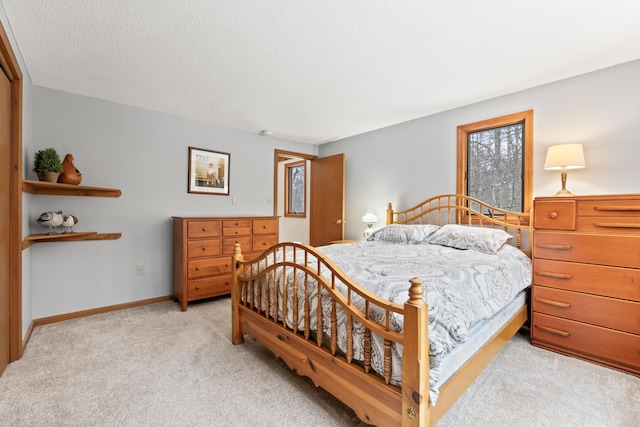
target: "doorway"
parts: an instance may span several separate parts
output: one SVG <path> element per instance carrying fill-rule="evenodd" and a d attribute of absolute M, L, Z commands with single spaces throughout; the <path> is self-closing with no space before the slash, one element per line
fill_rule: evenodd
<path fill-rule="evenodd" d="M 319 246 L 329 244 L 333 241 L 342 240 L 344 235 L 344 224 L 345 158 L 344 154 L 340 154 L 322 158 L 307 154 L 284 151 L 276 149 L 274 159 L 274 215 L 280 216 L 281 229 L 280 233 L 282 241 L 299 241 L 315 246 Z M 283 163 L 304 159 L 309 166 L 308 183 L 308 213 L 304 233 L 305 239 L 288 236 L 287 221 L 299 221 L 299 218 L 283 219 L 284 205 L 283 199 L 284 189 L 284 182 Z"/>

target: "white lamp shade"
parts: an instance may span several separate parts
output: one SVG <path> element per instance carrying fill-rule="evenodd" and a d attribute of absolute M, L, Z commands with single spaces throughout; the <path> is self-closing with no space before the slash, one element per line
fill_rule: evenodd
<path fill-rule="evenodd" d="M 379 220 L 378 219 L 373 213 L 366 213 L 362 218 L 362 222 L 365 223 L 375 223 Z"/>
<path fill-rule="evenodd" d="M 372 212 L 371 206 L 368 206 L 367 212 L 365 214 L 362 218 L 361 222 L 368 224 L 372 224 L 377 222 L 378 220 L 377 216 Z"/>
<path fill-rule="evenodd" d="M 564 167 L 567 169 L 576 169 L 585 167 L 585 162 L 582 144 L 563 144 L 559 145 L 551 146 L 548 149 L 544 167 L 547 170 L 560 170 Z"/>

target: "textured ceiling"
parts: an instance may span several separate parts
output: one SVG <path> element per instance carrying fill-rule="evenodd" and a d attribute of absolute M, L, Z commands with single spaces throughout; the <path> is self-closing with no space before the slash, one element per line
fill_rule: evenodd
<path fill-rule="evenodd" d="M 33 84 L 257 132 L 266 128 L 278 137 L 311 143 L 320 143 L 357 134 L 486 99 L 640 58 L 640 0 L 467 0 L 383 0 L 57 0 L 1 0 Z"/>

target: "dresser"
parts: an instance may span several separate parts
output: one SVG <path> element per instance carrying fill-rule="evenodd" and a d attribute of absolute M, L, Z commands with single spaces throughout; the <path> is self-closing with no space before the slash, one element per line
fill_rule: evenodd
<path fill-rule="evenodd" d="M 534 222 L 532 312 L 531 335 L 533 345 L 587 360 L 640 376 L 640 194 L 626 195 L 558 197 L 539 197 L 534 200 Z"/>
<path fill-rule="evenodd" d="M 268 217 L 173 217 L 174 282 L 174 299 L 180 301 L 182 310 L 186 312 L 188 302 L 210 297 L 229 294 L 231 290 L 231 260 L 236 242 L 240 243 L 245 260 L 250 260 L 279 241 L 279 217 Z"/>

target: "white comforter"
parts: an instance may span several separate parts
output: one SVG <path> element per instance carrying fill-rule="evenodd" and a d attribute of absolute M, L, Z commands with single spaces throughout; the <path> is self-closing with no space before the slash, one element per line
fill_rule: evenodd
<path fill-rule="evenodd" d="M 509 303 L 515 295 L 531 284 L 531 262 L 522 252 L 506 244 L 493 256 L 470 250 L 461 250 L 427 243 L 411 245 L 371 241 L 352 244 L 334 245 L 319 248 L 349 276 L 372 292 L 392 302 L 403 304 L 408 298 L 409 278 L 418 277 L 424 280 L 425 299 L 429 306 L 429 350 L 431 370 L 431 400 L 434 405 L 438 392 L 433 385 L 437 382 L 439 375 L 439 366 L 445 356 L 458 344 L 466 340 L 469 330 L 480 321 L 491 317 Z M 372 368 L 379 373 L 383 370 L 383 340 L 375 334 L 372 338 Z M 402 347 L 394 345 L 392 349 L 392 383 L 397 384 L 401 383 L 401 365 Z M 354 327 L 354 359 L 364 361 L 363 349 L 358 343 L 364 341 L 364 330 L 359 324 Z M 338 345 L 342 351 L 346 351 L 346 315 L 340 310 L 338 314 Z M 323 331 L 329 334 L 331 305 L 323 303 Z M 303 329 L 304 307 L 301 297 L 298 303 L 298 328 Z M 402 316 L 393 316 L 392 326 L 399 332 L 404 328 Z M 315 317 L 316 307 L 312 307 L 311 328 L 315 330 L 317 323 Z M 287 287 L 291 290 L 293 275 L 290 270 L 287 279 Z M 279 296 L 282 298 L 283 278 L 278 277 Z M 287 315 L 288 325 L 293 326 L 293 316 L 290 309 Z M 292 292 L 288 291 L 289 308 L 293 306 Z M 317 286 L 310 286 L 310 292 L 315 293 Z M 346 294 L 343 284 L 339 284 L 339 288 Z M 305 292 L 299 282 L 299 292 Z"/>

